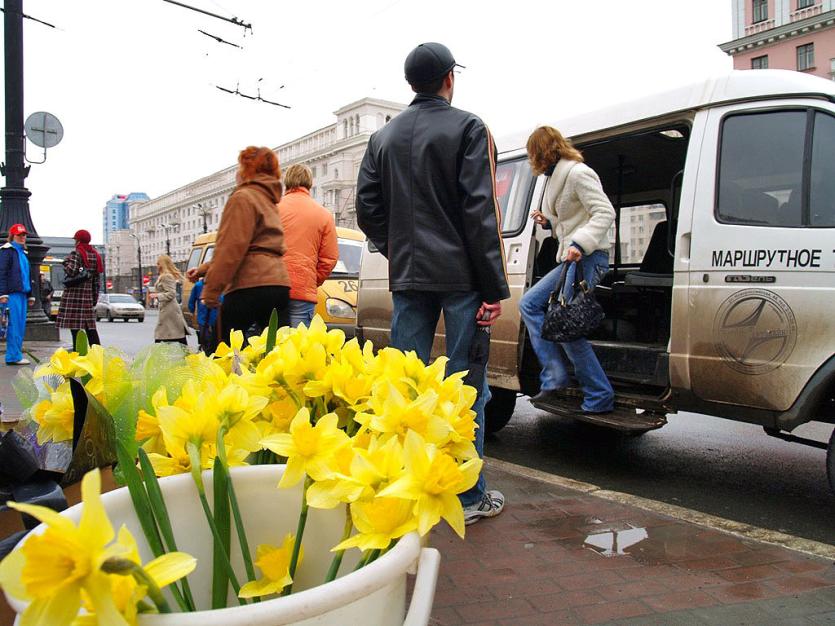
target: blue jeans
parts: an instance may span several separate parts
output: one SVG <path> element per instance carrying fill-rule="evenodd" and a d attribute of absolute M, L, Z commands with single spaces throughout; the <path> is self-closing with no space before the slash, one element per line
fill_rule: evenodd
<path fill-rule="evenodd" d="M 7 306 L 9 310 L 9 321 L 7 330 L 5 362 L 8 364 L 20 361 L 23 357 L 22 348 L 25 331 L 26 318 L 28 309 L 28 295 L 21 292 L 9 293 L 8 298 Z"/>
<path fill-rule="evenodd" d="M 404 351 L 413 350 L 424 363 L 429 363 L 434 336 L 441 311 L 443 311 L 446 337 L 446 355 L 449 359 L 446 368 L 446 375 L 469 369 L 469 350 L 477 329 L 476 314 L 482 302 L 480 294 L 473 292 L 392 291 L 393 308 L 391 346 Z M 484 444 L 484 407 L 491 398 L 486 376 L 473 408 L 477 424 L 475 446 L 480 458 L 483 458 Z M 458 496 L 464 507 L 480 502 L 486 490 L 486 483 L 482 472 L 475 486 Z"/>
<path fill-rule="evenodd" d="M 542 367 L 540 378 L 541 390 L 555 390 L 569 385 L 569 377 L 564 359 L 563 352 L 574 366 L 574 372 L 584 395 L 582 410 L 595 412 L 612 410 L 614 403 L 614 392 L 588 340 L 584 338 L 559 344 L 543 339 L 540 334 L 548 301 L 564 265 L 560 264 L 525 293 L 520 302 L 520 311 L 529 333 L 532 345 Z M 584 278 L 591 288 L 596 285 L 608 269 L 608 254 L 603 251 L 597 251 L 584 257 L 582 263 Z M 577 264 L 572 264 L 569 268 L 566 282 L 573 284 Z M 566 295 L 571 299 L 570 289 Z"/>
<path fill-rule="evenodd" d="M 308 328 L 314 316 L 316 303 L 303 300 L 289 299 L 289 306 L 290 326 L 294 328 L 299 324 L 304 323 Z"/>

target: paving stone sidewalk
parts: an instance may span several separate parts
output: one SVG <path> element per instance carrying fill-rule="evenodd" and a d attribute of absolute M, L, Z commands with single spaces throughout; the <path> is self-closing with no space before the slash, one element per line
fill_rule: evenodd
<path fill-rule="evenodd" d="M 600 624 L 810 624 L 835 623 L 835 566 L 832 561 L 777 546 L 741 538 L 645 510 L 557 486 L 487 464 L 488 485 L 504 492 L 508 502 L 503 515 L 469 526 L 463 542 L 444 524 L 433 532 L 431 543 L 443 554 L 432 619 L 434 625 L 478 624 L 487 625 Z"/>

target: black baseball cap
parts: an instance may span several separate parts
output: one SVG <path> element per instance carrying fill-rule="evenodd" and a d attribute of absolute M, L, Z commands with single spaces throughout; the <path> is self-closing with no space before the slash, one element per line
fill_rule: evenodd
<path fill-rule="evenodd" d="M 464 67 L 456 62 L 451 52 L 445 45 L 435 42 L 427 42 L 419 45 L 410 52 L 404 63 L 405 77 L 409 85 L 423 85 L 442 77 L 455 67 Z"/>

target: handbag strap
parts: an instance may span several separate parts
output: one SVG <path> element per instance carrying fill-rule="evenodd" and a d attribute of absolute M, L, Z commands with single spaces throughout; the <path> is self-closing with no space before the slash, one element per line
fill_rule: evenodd
<path fill-rule="evenodd" d="M 567 300 L 565 291 L 568 284 L 567 279 L 567 275 L 571 265 L 575 265 L 575 271 L 574 278 L 572 282 L 575 296 L 579 289 L 585 294 L 591 291 L 586 280 L 580 276 L 584 276 L 583 269 L 583 261 L 578 261 L 564 262 L 561 273 L 554 290 L 549 301 L 556 299 L 564 306 Z"/>

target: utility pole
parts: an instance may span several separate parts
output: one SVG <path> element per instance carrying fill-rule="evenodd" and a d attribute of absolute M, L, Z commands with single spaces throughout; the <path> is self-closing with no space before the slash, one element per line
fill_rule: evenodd
<path fill-rule="evenodd" d="M 139 237 L 133 233 L 129 233 L 131 237 L 135 239 L 137 244 L 138 277 L 139 299 L 144 305 L 143 284 L 142 262 L 141 253 L 141 245 Z"/>
<path fill-rule="evenodd" d="M 27 313 L 26 340 L 58 340 L 58 329 L 45 315 L 41 304 L 40 283 L 40 266 L 49 248 L 44 245 L 35 228 L 30 213 L 28 200 L 31 194 L 24 184 L 30 168 L 25 163 L 24 108 L 23 18 L 22 0 L 5 0 L 4 5 L 5 114 L 5 161 L 0 168 L 0 172 L 5 178 L 5 185 L 0 191 L 0 236 L 4 241 L 10 227 L 17 223 L 23 224 L 28 232 L 27 245 L 33 289 L 32 293 L 36 301 Z"/>

